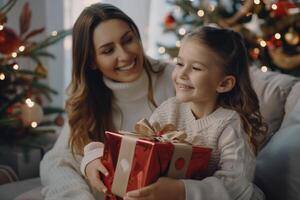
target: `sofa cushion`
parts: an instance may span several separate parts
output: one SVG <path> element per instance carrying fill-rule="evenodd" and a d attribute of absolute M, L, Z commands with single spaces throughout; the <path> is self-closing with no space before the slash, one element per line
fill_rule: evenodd
<path fill-rule="evenodd" d="M 269 129 L 267 137 L 268 138 L 279 129 L 285 113 L 285 103 L 288 96 L 294 84 L 299 80 L 295 77 L 275 72 L 263 72 L 258 68 L 253 65 L 250 69 L 250 75 L 253 87 L 258 96 L 259 101 L 260 105 L 260 110 L 265 120 L 269 126 Z"/>
<path fill-rule="evenodd" d="M 300 194 L 300 172 L 299 168 L 300 164 L 300 102 L 299 98 L 294 108 L 283 123 L 279 131 L 275 134 L 258 155 L 257 160 L 255 182 L 264 192 L 267 198 L 267 199 L 278 200 L 288 199 L 289 200 L 299 200 Z"/>
<path fill-rule="evenodd" d="M 287 113 L 284 117 L 283 121 L 285 121 L 288 115 L 294 108 L 297 102 L 300 98 L 300 81 L 296 83 L 292 88 L 292 89 L 289 94 L 286 100 L 285 107 L 285 113 Z"/>

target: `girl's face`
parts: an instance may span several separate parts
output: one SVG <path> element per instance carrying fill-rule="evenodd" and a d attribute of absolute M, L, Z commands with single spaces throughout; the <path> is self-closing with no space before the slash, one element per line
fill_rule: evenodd
<path fill-rule="evenodd" d="M 118 82 L 130 82 L 135 80 L 141 75 L 143 67 L 143 49 L 140 41 L 138 38 L 130 28 L 127 23 L 121 20 L 117 19 L 113 19 L 102 22 L 95 29 L 93 35 L 93 41 L 94 45 L 96 62 L 98 67 L 104 75 L 108 78 Z"/>
<path fill-rule="evenodd" d="M 200 42 L 190 38 L 184 39 L 179 51 L 176 66 L 172 74 L 172 78 L 176 91 L 176 97 L 179 101 L 192 103 L 192 105 L 199 106 L 205 106 L 209 105 L 214 106 L 216 105 L 217 95 L 218 95 L 217 91 L 223 79 L 223 74 L 222 67 L 219 63 L 220 59 L 218 55 L 216 54 L 206 46 Z"/>

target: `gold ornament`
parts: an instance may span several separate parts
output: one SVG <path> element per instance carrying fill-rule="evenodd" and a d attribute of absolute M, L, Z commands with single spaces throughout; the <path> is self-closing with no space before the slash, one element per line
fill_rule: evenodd
<path fill-rule="evenodd" d="M 37 125 L 38 124 L 42 121 L 43 117 L 43 111 L 40 105 L 34 102 L 30 101 L 29 103 L 25 103 L 20 106 L 21 114 L 20 116 L 25 127 L 31 126 L 34 121 Z"/>
<path fill-rule="evenodd" d="M 38 64 L 36 67 L 35 72 L 39 74 L 42 78 L 46 78 L 48 74 L 48 69 L 47 71 L 46 67 L 41 64 Z"/>
<path fill-rule="evenodd" d="M 291 28 L 290 28 L 288 32 L 284 35 L 284 37 L 286 41 L 289 45 L 297 45 L 299 42 L 300 38 L 298 33 Z"/>
<path fill-rule="evenodd" d="M 62 127 L 64 124 L 64 119 L 62 115 L 58 115 L 55 119 L 55 121 L 54 121 L 56 125 Z"/>

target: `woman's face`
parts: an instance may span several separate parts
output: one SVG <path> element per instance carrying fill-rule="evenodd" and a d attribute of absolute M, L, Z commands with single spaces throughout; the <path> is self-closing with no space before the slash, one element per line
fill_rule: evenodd
<path fill-rule="evenodd" d="M 117 19 L 112 19 L 103 22 L 98 25 L 95 29 L 93 35 L 93 40 L 95 51 L 95 56 L 97 65 L 99 70 L 108 78 L 118 82 L 130 82 L 135 80 L 141 75 L 143 68 L 143 49 L 140 40 L 130 28 L 127 23 L 121 20 Z"/>

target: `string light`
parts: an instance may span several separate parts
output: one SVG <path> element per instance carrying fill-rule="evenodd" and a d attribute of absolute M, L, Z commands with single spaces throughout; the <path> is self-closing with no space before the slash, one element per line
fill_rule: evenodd
<path fill-rule="evenodd" d="M 179 40 L 177 41 L 176 42 L 176 47 L 178 47 L 179 48 L 181 44 Z"/>
<path fill-rule="evenodd" d="M 36 128 L 37 126 L 37 122 L 32 122 L 31 125 L 32 128 Z"/>
<path fill-rule="evenodd" d="M 267 44 L 266 41 L 262 40 L 260 42 L 261 47 L 266 47 Z"/>
<path fill-rule="evenodd" d="M 19 51 L 22 52 L 25 50 L 25 45 L 24 47 L 23 45 L 19 47 Z"/>
<path fill-rule="evenodd" d="M 14 70 L 18 70 L 19 68 L 18 64 L 14 64 L 13 67 Z"/>
<path fill-rule="evenodd" d="M 51 34 L 53 36 L 57 36 L 58 32 L 56 31 L 52 31 Z"/>
<path fill-rule="evenodd" d="M 4 28 L 4 26 L 2 25 L 0 25 L 0 30 L 1 32 Z"/>
<path fill-rule="evenodd" d="M 265 65 L 261 67 L 261 71 L 263 72 L 267 72 L 268 70 L 267 65 L 266 67 Z"/>
<path fill-rule="evenodd" d="M 14 58 L 18 57 L 17 56 L 17 53 L 15 52 L 14 52 L 10 55 Z"/>
<path fill-rule="evenodd" d="M 260 0 L 254 0 L 254 4 L 260 5 L 258 4 L 260 4 Z"/>
<path fill-rule="evenodd" d="M 254 48 L 254 52 L 255 54 L 259 54 L 260 52 L 259 48 Z"/>
<path fill-rule="evenodd" d="M 186 32 L 185 28 L 180 28 L 178 32 L 179 32 L 180 35 L 185 35 L 186 33 Z"/>
<path fill-rule="evenodd" d="M 280 33 L 276 33 L 275 36 L 275 38 L 279 40 L 281 38 L 281 34 Z"/>
<path fill-rule="evenodd" d="M 272 4 L 271 7 L 273 10 L 277 10 L 277 5 L 276 4 Z"/>
<path fill-rule="evenodd" d="M 158 52 L 161 54 L 165 53 L 165 48 L 163 47 L 159 47 Z"/>
<path fill-rule="evenodd" d="M 5 74 L 4 73 L 0 73 L 0 80 L 5 80 Z"/>
<path fill-rule="evenodd" d="M 203 17 L 205 13 L 204 14 L 204 10 L 200 9 L 201 10 L 198 10 L 197 14 L 199 17 Z"/>
<path fill-rule="evenodd" d="M 35 103 L 29 98 L 28 97 L 25 101 L 28 107 L 33 107 Z"/>

